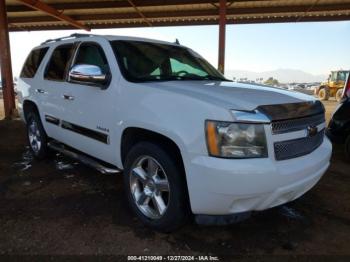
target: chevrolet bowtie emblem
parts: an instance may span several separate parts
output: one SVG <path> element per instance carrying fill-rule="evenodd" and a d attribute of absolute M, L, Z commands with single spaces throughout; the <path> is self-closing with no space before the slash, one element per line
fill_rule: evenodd
<path fill-rule="evenodd" d="M 307 136 L 309 137 L 311 137 L 315 136 L 318 132 L 318 128 L 315 126 L 308 126 L 307 129 Z"/>

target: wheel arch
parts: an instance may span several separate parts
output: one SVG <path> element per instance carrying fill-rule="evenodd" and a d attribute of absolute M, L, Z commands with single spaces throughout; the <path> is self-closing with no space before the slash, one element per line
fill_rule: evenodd
<path fill-rule="evenodd" d="M 184 171 L 184 164 L 183 159 L 180 148 L 175 141 L 167 136 L 157 132 L 152 131 L 148 129 L 136 127 L 127 127 L 123 132 L 121 136 L 120 151 L 121 161 L 123 165 L 124 165 L 127 154 L 133 146 L 140 142 L 146 141 L 148 142 L 152 142 L 160 146 L 166 150 L 170 150 L 170 151 L 175 153 L 174 155 L 176 159 L 177 164 L 179 164 Z"/>
<path fill-rule="evenodd" d="M 35 102 L 34 102 L 31 100 L 24 100 L 23 103 L 23 116 L 25 121 L 27 121 L 27 118 L 28 112 L 33 111 L 35 111 L 39 116 L 40 118 L 40 115 L 38 107 Z"/>
<path fill-rule="evenodd" d="M 174 157 L 175 163 L 179 168 L 181 172 L 180 176 L 184 186 L 186 202 L 188 210 L 191 210 L 191 205 L 187 180 L 186 170 L 185 169 L 183 155 L 181 152 L 180 145 L 177 144 L 174 139 L 160 133 L 152 131 L 148 129 L 136 127 L 127 127 L 123 132 L 121 137 L 120 148 L 120 155 L 123 167 L 125 166 L 125 162 L 128 151 L 135 145 L 140 142 L 150 142 L 158 145 L 167 152 L 171 152 L 171 157 Z"/>

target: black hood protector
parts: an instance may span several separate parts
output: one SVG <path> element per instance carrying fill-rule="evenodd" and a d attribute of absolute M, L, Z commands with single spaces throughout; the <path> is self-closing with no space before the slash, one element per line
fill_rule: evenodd
<path fill-rule="evenodd" d="M 317 101 L 312 101 L 296 103 L 283 104 L 269 105 L 262 105 L 257 107 L 258 111 L 265 114 L 271 121 L 279 121 L 283 120 L 301 118 L 320 114 L 324 114 L 325 110 L 323 105 L 320 101 L 316 100 Z"/>

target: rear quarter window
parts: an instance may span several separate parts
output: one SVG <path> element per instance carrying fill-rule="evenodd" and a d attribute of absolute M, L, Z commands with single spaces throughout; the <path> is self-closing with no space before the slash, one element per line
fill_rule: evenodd
<path fill-rule="evenodd" d="M 23 67 L 20 76 L 22 78 L 33 78 L 35 75 L 44 57 L 48 50 L 48 47 L 44 47 L 46 48 L 42 48 L 36 49 L 32 51 L 31 52 L 27 58 Z"/>

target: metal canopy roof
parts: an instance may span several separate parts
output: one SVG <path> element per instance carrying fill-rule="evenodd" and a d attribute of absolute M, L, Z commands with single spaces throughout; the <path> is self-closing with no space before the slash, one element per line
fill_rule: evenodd
<path fill-rule="evenodd" d="M 219 24 L 219 0 L 135 0 L 105 0 L 101 1 L 93 0 L 41 0 L 48 5 L 62 14 L 92 29 L 99 28 L 113 28 L 159 26 L 198 25 Z M 271 23 L 280 22 L 334 21 L 350 20 L 350 0 L 237 0 L 231 1 L 227 0 L 227 24 Z M 6 0 L 7 11 L 9 26 L 9 31 L 73 29 L 74 26 L 47 14 L 24 5 L 22 1 Z M 35 5 L 37 1 L 28 1 Z"/>

